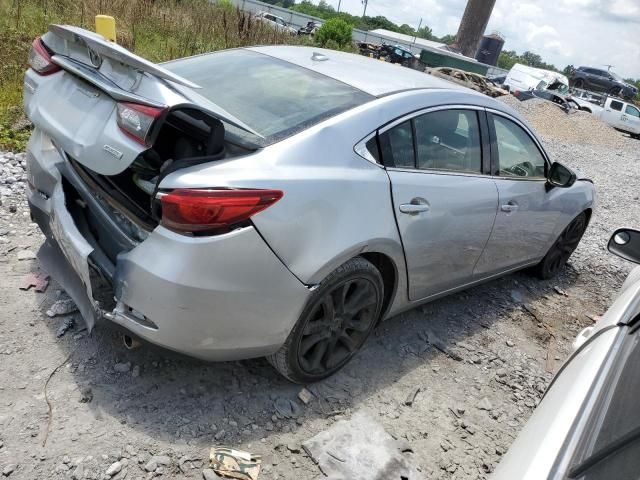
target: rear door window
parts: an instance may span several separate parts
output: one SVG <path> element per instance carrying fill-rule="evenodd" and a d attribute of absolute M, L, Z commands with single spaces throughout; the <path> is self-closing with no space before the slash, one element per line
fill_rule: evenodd
<path fill-rule="evenodd" d="M 615 101 L 611 101 L 611 105 L 610 103 L 611 109 L 612 109 L 616 111 L 622 111 L 624 104 L 621 102 Z"/>
<path fill-rule="evenodd" d="M 416 135 L 417 169 L 452 171 L 458 172 L 481 173 L 481 166 L 482 160 L 479 124 L 476 111 L 468 110 L 440 110 L 415 117 L 414 122 Z"/>
<path fill-rule="evenodd" d="M 415 155 L 412 122 L 408 120 L 380 134 L 379 138 L 381 151 L 384 164 L 389 167 L 404 168 L 415 168 Z"/>

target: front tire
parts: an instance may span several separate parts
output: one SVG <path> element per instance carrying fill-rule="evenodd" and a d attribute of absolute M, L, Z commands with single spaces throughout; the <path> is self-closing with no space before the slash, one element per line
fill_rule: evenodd
<path fill-rule="evenodd" d="M 333 374 L 342 368 L 360 349 L 376 325 L 381 313 L 384 288 L 382 276 L 375 266 L 363 258 L 357 257 L 350 260 L 331 273 L 312 294 L 297 323 L 282 347 L 267 359 L 284 377 L 295 383 L 309 383 L 318 381 Z"/>
<path fill-rule="evenodd" d="M 544 280 L 554 278 L 564 266 L 578 245 L 587 227 L 587 216 L 585 212 L 582 212 L 566 227 L 540 263 L 534 269 L 534 273 L 540 278 Z"/>

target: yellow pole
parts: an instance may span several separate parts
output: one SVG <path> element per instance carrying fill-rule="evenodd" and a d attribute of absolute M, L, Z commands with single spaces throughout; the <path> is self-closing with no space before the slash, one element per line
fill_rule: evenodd
<path fill-rule="evenodd" d="M 96 32 L 104 37 L 109 41 L 116 42 L 116 33 L 115 20 L 113 17 L 105 15 L 96 15 L 95 20 Z"/>

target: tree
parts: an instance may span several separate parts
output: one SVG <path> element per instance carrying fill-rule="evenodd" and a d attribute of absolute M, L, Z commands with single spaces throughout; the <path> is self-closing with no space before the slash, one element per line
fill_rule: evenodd
<path fill-rule="evenodd" d="M 571 76 L 575 70 L 575 69 L 574 65 L 570 64 L 571 65 L 567 65 L 563 70 L 562 73 L 567 76 Z"/>
<path fill-rule="evenodd" d="M 428 40 L 430 40 L 434 38 L 434 36 L 431 28 L 427 26 L 423 26 L 418 29 L 417 33 L 417 37 L 422 38 Z"/>
<path fill-rule="evenodd" d="M 350 44 L 352 40 L 352 26 L 340 18 L 333 18 L 328 20 L 319 28 L 315 34 L 315 40 L 319 45 L 324 47 L 336 45 L 340 48 L 344 48 Z"/>

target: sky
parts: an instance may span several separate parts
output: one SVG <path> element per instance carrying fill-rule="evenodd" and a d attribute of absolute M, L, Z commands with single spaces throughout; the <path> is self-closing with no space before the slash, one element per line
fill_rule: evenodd
<path fill-rule="evenodd" d="M 497 0 L 486 33 L 497 31 L 505 37 L 505 50 L 515 50 L 520 54 L 527 50 L 537 53 L 546 61 L 561 69 L 570 64 L 605 68 L 609 64 L 613 65 L 612 70 L 626 78 L 631 77 L 640 79 L 640 0 Z M 406 23 L 416 28 L 422 16 L 423 23 L 431 27 L 435 35 L 456 34 L 467 0 L 368 0 L 367 16 L 383 15 L 395 23 L 400 24 Z M 361 16 L 363 8 L 361 0 L 341 0 L 341 10 Z M 338 0 L 327 0 L 335 9 L 338 5 Z"/>

